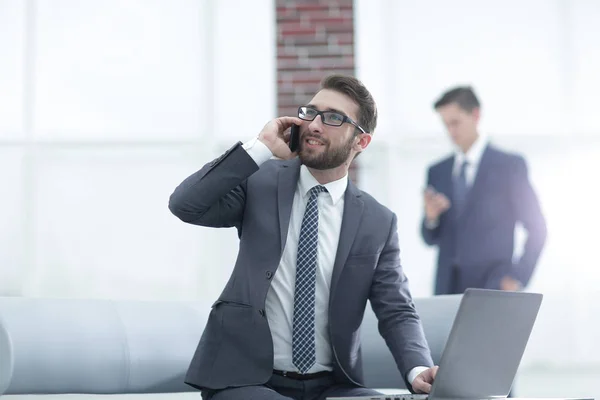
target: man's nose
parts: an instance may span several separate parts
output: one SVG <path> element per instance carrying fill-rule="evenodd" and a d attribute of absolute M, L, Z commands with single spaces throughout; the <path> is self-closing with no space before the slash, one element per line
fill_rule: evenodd
<path fill-rule="evenodd" d="M 323 128 L 323 122 L 322 117 L 321 115 L 317 115 L 313 121 L 311 121 L 308 127 L 311 132 L 322 132 Z"/>

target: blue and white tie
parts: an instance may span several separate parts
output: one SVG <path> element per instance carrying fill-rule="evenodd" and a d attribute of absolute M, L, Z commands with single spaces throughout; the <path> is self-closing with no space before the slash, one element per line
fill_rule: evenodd
<path fill-rule="evenodd" d="M 317 197 L 322 192 L 327 192 L 326 187 L 318 185 L 312 188 L 303 219 L 299 238 L 297 258 L 294 305 L 292 346 L 292 361 L 301 373 L 305 373 L 316 363 L 315 338 L 315 293 L 318 240 L 318 212 Z"/>

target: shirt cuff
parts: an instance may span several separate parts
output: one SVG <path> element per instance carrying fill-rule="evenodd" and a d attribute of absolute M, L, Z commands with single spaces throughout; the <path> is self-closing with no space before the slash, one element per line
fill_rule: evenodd
<path fill-rule="evenodd" d="M 270 159 L 273 155 L 267 146 L 256 137 L 244 143 L 242 147 L 245 149 L 248 154 L 255 162 L 259 166 Z"/>
<path fill-rule="evenodd" d="M 428 369 L 428 367 L 420 366 L 416 366 L 418 367 L 414 367 L 408 374 L 407 378 L 410 384 L 412 385 L 415 379 L 419 374 Z"/>

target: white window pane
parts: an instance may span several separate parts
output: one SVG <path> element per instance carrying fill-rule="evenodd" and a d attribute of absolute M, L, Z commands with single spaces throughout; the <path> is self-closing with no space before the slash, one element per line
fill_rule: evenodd
<path fill-rule="evenodd" d="M 169 139 L 197 137 L 201 134 L 204 74 L 202 13 L 204 2 L 192 0 L 104 0 L 100 2 L 72 0 L 37 1 L 35 96 L 35 122 L 36 134 L 43 138 L 110 139 Z"/>
<path fill-rule="evenodd" d="M 433 103 L 445 89 L 458 84 L 472 84 L 478 93 L 483 105 L 483 128 L 495 134 L 537 134 L 562 133 L 563 124 L 564 88 L 558 44 L 562 36 L 560 15 L 556 2 L 537 0 L 522 2 L 517 0 L 497 1 L 460 0 L 456 1 L 427 0 L 418 2 L 392 1 L 384 2 L 389 9 L 385 20 L 360 21 L 358 26 L 365 30 L 375 27 L 387 45 L 386 59 L 372 59 L 370 63 L 391 63 L 391 68 L 377 69 L 365 66 L 366 60 L 361 61 L 365 73 L 376 71 L 386 72 L 382 78 L 365 76 L 365 80 L 385 81 L 389 93 L 380 100 L 388 115 L 383 118 L 393 119 L 388 132 L 383 132 L 385 136 L 414 136 L 435 135 L 443 129 L 432 109 Z M 372 54 L 358 49 L 357 54 Z M 379 30 L 382 23 L 389 28 Z M 369 43 L 361 42 L 363 47 L 368 47 Z"/>
<path fill-rule="evenodd" d="M 214 88 L 215 136 L 228 142 L 232 140 L 246 140 L 258 134 L 265 124 L 275 116 L 276 75 L 275 54 L 275 9 L 273 1 L 224 0 L 214 1 L 214 51 L 215 73 Z"/>
<path fill-rule="evenodd" d="M 0 184 L 2 188 L 0 198 L 0 296 L 7 295 L 20 295 L 26 273 L 23 263 L 24 236 L 23 225 L 23 185 L 22 170 L 23 154 L 21 150 L 10 147 L 0 147 L 0 169 L 2 178 Z"/>
<path fill-rule="evenodd" d="M 600 3 L 596 0 L 577 0 L 569 2 L 571 9 L 571 20 L 569 26 L 573 30 L 572 43 L 574 47 L 573 73 L 573 82 L 574 86 L 573 95 L 573 107 L 572 132 L 578 134 L 590 134 L 600 136 L 600 114 L 598 110 L 600 91 Z"/>
<path fill-rule="evenodd" d="M 0 138 L 14 138 L 22 134 L 23 102 L 23 73 L 24 67 L 23 63 L 24 51 L 24 1 L 12 0 L 2 0 L 0 4 L 0 118 Z"/>
<path fill-rule="evenodd" d="M 183 223 L 170 213 L 168 206 L 169 197 L 176 185 L 201 166 L 196 160 L 206 158 L 194 151 L 138 150 L 93 150 L 77 149 L 72 151 L 64 150 L 52 150 L 39 159 L 37 171 L 36 232 L 36 268 L 37 284 L 30 287 L 31 295 L 52 295 L 106 298 L 185 299 L 215 300 L 232 270 L 235 253 L 230 250 L 237 247 L 236 230 L 212 230 Z"/>

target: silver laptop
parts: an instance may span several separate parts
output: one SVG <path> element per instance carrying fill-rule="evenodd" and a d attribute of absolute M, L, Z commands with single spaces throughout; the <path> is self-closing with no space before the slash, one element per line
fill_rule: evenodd
<path fill-rule="evenodd" d="M 481 289 L 467 289 L 462 298 L 439 364 L 439 369 L 430 394 L 426 395 L 403 394 L 391 395 L 344 397 L 331 397 L 326 400 L 382 400 L 443 399 L 486 399 L 506 397 L 509 393 L 536 319 L 542 300 L 542 293 L 511 292 Z"/>

